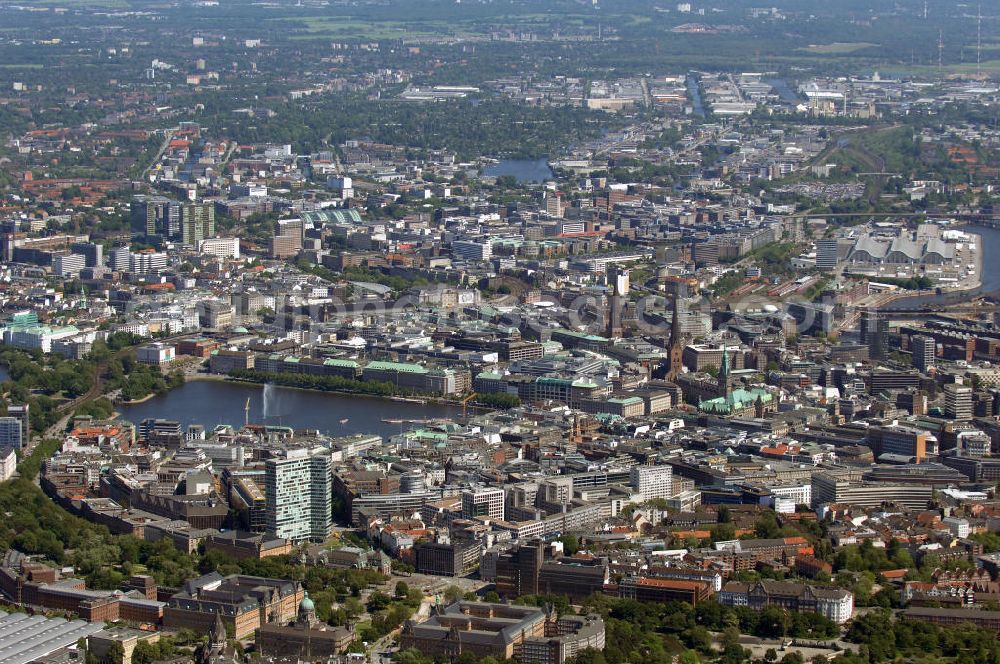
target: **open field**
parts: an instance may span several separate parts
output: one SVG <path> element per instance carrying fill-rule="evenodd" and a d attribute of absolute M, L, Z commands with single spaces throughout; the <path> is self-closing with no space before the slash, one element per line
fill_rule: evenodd
<path fill-rule="evenodd" d="M 932 77 L 942 74 L 946 76 L 964 76 L 976 74 L 977 68 L 982 74 L 992 75 L 1000 73 L 1000 58 L 999 59 L 985 60 L 979 65 L 974 62 L 944 64 L 940 69 L 936 64 L 930 65 L 887 65 L 881 70 L 893 75 L 923 76 Z"/>
<path fill-rule="evenodd" d="M 452 25 L 435 22 L 417 23 L 386 20 L 382 21 L 348 18 L 342 19 L 335 17 L 305 17 L 293 18 L 270 19 L 288 26 L 298 24 L 304 27 L 293 27 L 290 33 L 291 39 L 324 39 L 328 38 L 366 40 L 372 41 L 411 38 L 457 37 L 475 36 Z"/>
<path fill-rule="evenodd" d="M 814 44 L 796 50 L 823 55 L 832 55 L 849 54 L 869 48 L 880 46 L 877 44 L 866 42 L 834 42 L 834 43 L 818 45 Z"/>
<path fill-rule="evenodd" d="M 70 9 L 92 8 L 95 9 L 125 9 L 129 8 L 130 4 L 127 0 L 54 0 L 50 2 L 43 0 L 32 6 L 32 12 L 43 11 L 56 11 Z"/>

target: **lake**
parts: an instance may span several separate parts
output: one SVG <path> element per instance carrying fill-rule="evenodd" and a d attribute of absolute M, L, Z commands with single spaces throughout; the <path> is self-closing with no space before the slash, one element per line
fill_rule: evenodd
<path fill-rule="evenodd" d="M 488 166 L 482 170 L 482 175 L 492 177 L 513 176 L 519 183 L 532 182 L 541 182 L 552 178 L 554 174 L 545 159 L 537 160 L 503 160 Z"/>
<path fill-rule="evenodd" d="M 136 423 L 146 418 L 160 418 L 178 421 L 185 427 L 191 424 L 203 424 L 208 431 L 220 423 L 240 427 L 244 422 L 246 402 L 250 400 L 250 422 L 320 430 L 334 436 L 362 433 L 375 433 L 385 436 L 394 435 L 419 425 L 384 423 L 381 418 L 404 419 L 461 418 L 461 406 L 412 403 L 270 386 L 265 390 L 263 386 L 219 381 L 192 381 L 166 394 L 142 403 L 117 407 L 123 418 Z"/>

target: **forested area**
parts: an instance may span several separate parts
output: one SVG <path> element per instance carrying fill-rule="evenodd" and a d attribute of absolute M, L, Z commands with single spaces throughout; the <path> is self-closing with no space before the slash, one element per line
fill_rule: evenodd
<path fill-rule="evenodd" d="M 152 394 L 161 394 L 184 383 L 183 373 L 176 371 L 165 374 L 157 367 L 137 363 L 132 346 L 143 340 L 133 335 L 116 333 L 108 336 L 107 340 L 95 342 L 92 352 L 83 360 L 67 359 L 58 354 L 7 348 L 0 350 L 0 365 L 6 367 L 9 378 L 0 385 L 0 409 L 5 410 L 8 403 L 29 404 L 31 427 L 35 433 L 42 433 L 58 421 L 63 404 L 88 393 L 93 387 L 99 373 L 104 382 L 102 386 L 105 392 L 120 391 L 122 397 L 129 400 L 140 399 Z M 76 413 L 101 418 L 109 417 L 114 412 L 108 399 L 97 399 L 81 406 Z"/>
<path fill-rule="evenodd" d="M 73 399 L 87 393 L 93 386 L 98 365 L 92 360 L 68 360 L 57 354 L 44 354 L 39 351 L 24 351 L 5 347 L 0 353 L 0 364 L 7 368 L 9 379 L 0 384 L 0 406 L 5 412 L 7 404 L 28 404 L 30 408 L 30 426 L 35 433 L 41 433 L 59 420 L 58 408 L 64 401 Z"/>
<path fill-rule="evenodd" d="M 389 382 L 355 380 L 338 376 L 325 376 L 301 374 L 263 372 L 254 370 L 233 370 L 229 375 L 233 378 L 250 382 L 271 384 L 289 387 L 314 390 L 343 392 L 377 396 L 391 396 L 395 394 L 409 393 L 411 391 L 398 389 Z"/>
<path fill-rule="evenodd" d="M 241 143 L 289 143 L 295 151 L 307 153 L 324 149 L 353 138 L 409 147 L 415 150 L 447 149 L 455 152 L 461 160 L 474 159 L 484 155 L 520 158 L 535 158 L 555 154 L 567 144 L 598 137 L 611 120 L 604 113 L 578 108 L 553 108 L 531 107 L 500 100 L 458 101 L 428 104 L 403 103 L 397 100 L 371 100 L 359 95 L 328 96 L 317 102 L 282 104 L 273 108 L 278 114 L 270 119 L 259 118 L 235 119 L 231 116 L 208 120 L 208 125 L 221 133 L 221 124 L 225 125 L 230 136 Z"/>

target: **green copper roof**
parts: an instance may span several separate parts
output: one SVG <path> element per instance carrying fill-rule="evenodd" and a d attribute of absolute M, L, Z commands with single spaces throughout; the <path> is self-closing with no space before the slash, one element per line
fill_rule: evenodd
<path fill-rule="evenodd" d="M 703 412 L 727 414 L 752 406 L 759 397 L 762 403 L 769 404 L 774 400 L 774 394 L 759 388 L 753 388 L 749 390 L 741 389 L 734 390 L 728 398 L 724 396 L 708 400 L 700 401 L 698 407 Z"/>
<path fill-rule="evenodd" d="M 375 361 L 370 363 L 364 368 L 373 370 L 390 371 L 394 371 L 406 373 L 427 373 L 428 371 L 425 367 L 415 364 L 379 361 Z"/>
<path fill-rule="evenodd" d="M 339 359 L 333 358 L 329 358 L 324 361 L 324 366 L 341 367 L 354 368 L 358 367 L 358 363 L 352 360 Z"/>

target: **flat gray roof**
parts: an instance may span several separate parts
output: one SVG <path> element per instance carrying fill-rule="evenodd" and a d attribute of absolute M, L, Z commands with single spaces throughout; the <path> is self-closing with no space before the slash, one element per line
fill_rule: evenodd
<path fill-rule="evenodd" d="M 62 618 L 47 619 L 43 617 L 17 613 L 8 614 L 0 610 L 0 662 L 7 664 L 26 664 L 65 647 L 73 645 L 80 639 L 100 631 L 104 628 L 104 622 L 95 622 L 91 623 L 81 620 L 68 621 Z"/>

